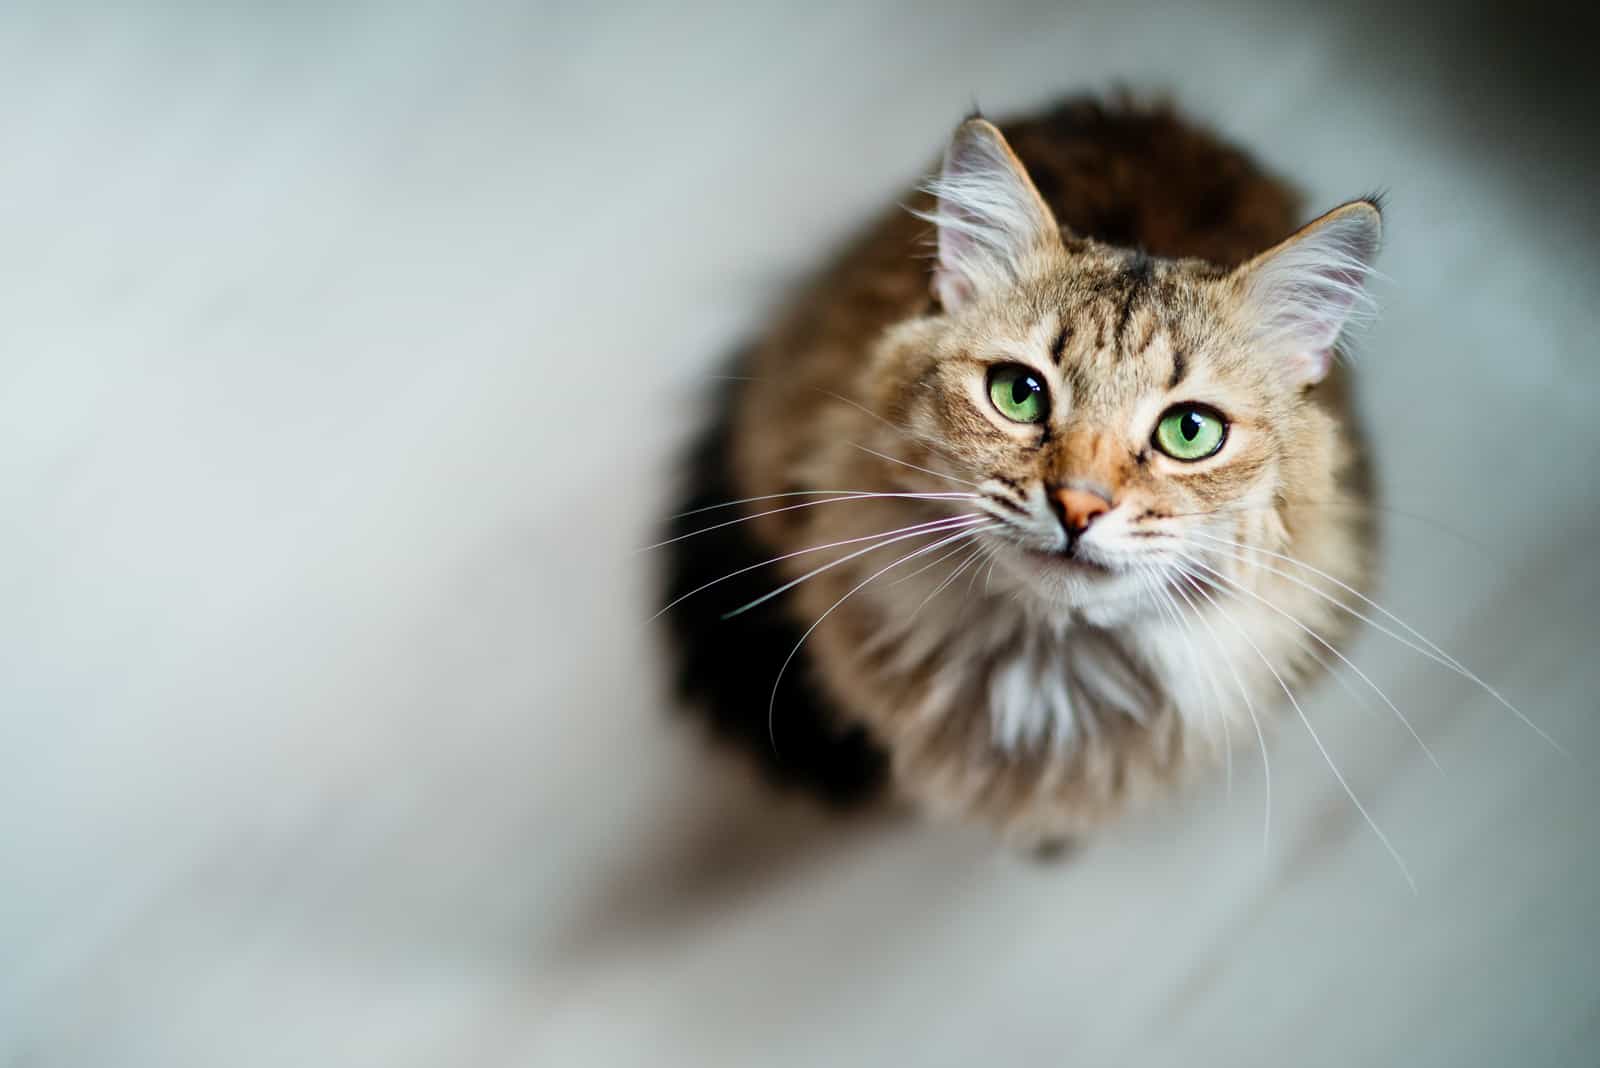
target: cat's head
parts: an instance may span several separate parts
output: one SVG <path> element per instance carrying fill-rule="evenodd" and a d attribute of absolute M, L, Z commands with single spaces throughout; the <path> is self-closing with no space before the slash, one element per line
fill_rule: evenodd
<path fill-rule="evenodd" d="M 1364 308 L 1363 283 L 1380 242 L 1380 212 L 1370 200 L 1344 204 L 1242 265 L 1228 270 L 1198 261 L 1158 259 L 1065 234 L 997 128 L 976 117 L 957 129 L 931 190 L 938 249 L 931 282 L 940 311 L 899 325 L 879 348 L 874 369 L 878 403 L 965 473 L 984 495 L 978 505 L 1001 523 L 989 531 L 1003 578 L 1049 609 L 1114 617 L 1157 577 L 1173 573 L 1214 538 L 1269 548 L 1285 539 L 1284 519 L 1296 503 L 1330 498 L 1338 468 L 1348 454 L 1344 427 L 1309 395 L 1331 368 L 1336 343 L 1351 316 Z"/>

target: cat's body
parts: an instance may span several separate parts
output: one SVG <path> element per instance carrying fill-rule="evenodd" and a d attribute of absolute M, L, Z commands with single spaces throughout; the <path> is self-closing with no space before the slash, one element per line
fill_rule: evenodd
<path fill-rule="evenodd" d="M 1294 231 L 1297 197 L 1241 154 L 1163 111 L 1078 102 L 1004 131 L 971 121 L 959 131 L 934 194 L 888 214 L 831 266 L 730 373 L 724 411 L 697 459 L 692 495 L 672 524 L 671 620 L 684 660 L 684 693 L 778 773 L 851 797 L 870 794 L 885 776 L 926 810 L 984 821 L 1025 842 L 1078 834 L 1249 739 L 1286 706 L 1285 693 L 1333 654 L 1349 620 L 1302 584 L 1313 569 L 1354 588 L 1366 582 L 1370 535 L 1354 476 L 1361 448 L 1334 383 L 1322 381 L 1345 312 L 1308 308 L 1306 271 L 1343 271 L 1323 296 L 1352 297 L 1376 243 L 1376 211 L 1354 205 L 1274 256 L 1253 258 Z M 1223 438 L 1210 455 L 1179 460 L 1197 442 L 1170 434 L 1212 434 L 1211 417 Z M 737 616 L 723 615 L 793 581 L 793 587 Z M 1310 256 L 1331 235 L 1344 242 L 1337 255 Z"/>

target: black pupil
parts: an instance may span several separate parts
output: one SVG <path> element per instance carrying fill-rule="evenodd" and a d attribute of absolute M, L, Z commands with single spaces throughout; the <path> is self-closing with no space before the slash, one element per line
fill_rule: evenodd
<path fill-rule="evenodd" d="M 1020 376 L 1013 380 L 1011 391 L 1013 403 L 1019 405 L 1024 403 L 1039 389 L 1037 384 L 1030 376 Z"/>
<path fill-rule="evenodd" d="M 1201 417 L 1196 413 L 1191 411 L 1184 413 L 1180 420 L 1180 432 L 1186 441 L 1193 441 L 1201 431 L 1202 425 Z"/>

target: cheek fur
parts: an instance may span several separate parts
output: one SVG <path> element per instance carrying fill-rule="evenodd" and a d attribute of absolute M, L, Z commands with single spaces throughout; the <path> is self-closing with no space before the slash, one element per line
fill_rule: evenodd
<path fill-rule="evenodd" d="M 1154 464 L 1149 465 L 1134 485 L 1130 486 L 1125 499 L 1130 511 L 1130 524 L 1136 529 L 1152 529 L 1169 519 L 1200 516 L 1244 508 L 1247 501 L 1259 499 L 1265 482 L 1272 481 L 1273 464 L 1269 455 L 1258 446 L 1247 453 L 1234 455 L 1204 469 L 1191 472 L 1154 469 Z"/>
<path fill-rule="evenodd" d="M 961 386 L 946 384 L 932 403 L 941 442 L 949 452 L 962 458 L 979 478 L 1000 476 L 1023 485 L 1031 479 L 1037 480 L 1042 469 L 1041 444 L 1046 437 L 1042 426 L 1021 424 L 1003 425 L 1001 417 L 988 411 L 988 400 Z"/>

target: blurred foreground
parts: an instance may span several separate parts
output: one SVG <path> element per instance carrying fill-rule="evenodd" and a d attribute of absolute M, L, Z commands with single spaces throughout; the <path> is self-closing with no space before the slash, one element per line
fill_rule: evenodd
<path fill-rule="evenodd" d="M 1596 606 L 1600 602 L 1594 409 L 1600 377 L 1593 95 L 1556 19 L 1238 3 L 1212 13 L 1124 3 L 1069 11 L 1000 3 L 937 11 L 912 5 L 508 15 L 488 6 L 124 10 L 91 20 L 55 8 L 0 12 L 0 591 L 0 1063 L 38 1065 L 952 1064 L 1001 1063 L 1593 1065 L 1600 1043 Z M 904 188 L 976 97 L 992 115 L 1114 81 L 1173 89 L 1187 107 L 1307 186 L 1315 210 L 1381 185 L 1390 196 L 1382 321 L 1366 335 L 1358 377 L 1390 508 L 1384 602 L 1504 691 L 1567 749 L 1564 759 L 1486 696 L 1375 633 L 1355 653 L 1440 757 L 1441 777 L 1382 706 L 1326 685 L 1306 704 L 1343 770 L 1418 877 L 1415 898 L 1301 730 L 1285 728 L 1272 754 L 1271 839 L 1262 852 L 1263 769 L 1241 748 L 1233 777 L 1140 817 L 1061 865 L 1036 867 L 969 830 L 841 824 L 752 787 L 665 714 L 646 543 L 709 370 L 830 244 Z"/>

